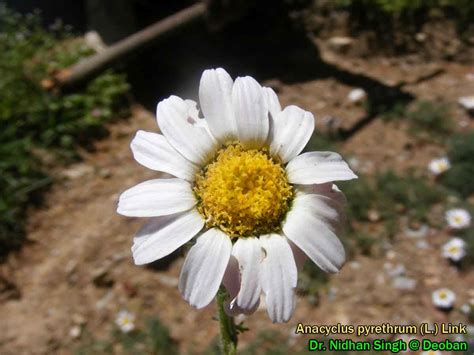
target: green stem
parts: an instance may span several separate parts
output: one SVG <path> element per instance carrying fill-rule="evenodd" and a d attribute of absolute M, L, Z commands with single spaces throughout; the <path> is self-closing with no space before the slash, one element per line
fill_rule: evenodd
<path fill-rule="evenodd" d="M 236 355 L 237 343 L 238 339 L 237 332 L 233 317 L 227 315 L 224 308 L 224 304 L 227 296 L 227 293 L 224 288 L 221 287 L 217 294 L 216 298 L 218 313 L 218 317 L 220 325 L 220 332 L 221 346 L 223 354 L 228 355 Z"/>

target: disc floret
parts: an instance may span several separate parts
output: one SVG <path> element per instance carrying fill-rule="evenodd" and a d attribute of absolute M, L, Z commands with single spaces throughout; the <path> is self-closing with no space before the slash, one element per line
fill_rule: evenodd
<path fill-rule="evenodd" d="M 197 174 L 194 191 L 198 198 L 198 210 L 205 217 L 207 228 L 218 227 L 232 237 L 238 237 L 255 236 L 280 230 L 281 222 L 289 208 L 293 195 L 293 190 L 287 179 L 283 166 L 275 159 L 271 157 L 266 149 L 253 149 L 245 150 L 240 143 L 230 143 L 218 151 L 214 160 L 206 166 Z"/>

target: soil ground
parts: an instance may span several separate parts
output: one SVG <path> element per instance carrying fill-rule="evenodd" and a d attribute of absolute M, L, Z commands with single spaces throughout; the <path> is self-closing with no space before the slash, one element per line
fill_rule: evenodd
<path fill-rule="evenodd" d="M 71 328 L 79 323 L 97 338 L 106 338 L 113 327 L 116 312 L 123 308 L 136 312 L 139 325 L 144 316 L 157 315 L 168 326 L 181 351 L 203 352 L 217 332 L 217 323 L 212 319 L 215 313 L 214 305 L 199 311 L 189 306 L 180 296 L 177 288 L 178 276 L 184 259 L 179 255 L 153 267 L 138 267 L 133 264 L 130 251 L 132 237 L 144 220 L 121 217 L 115 213 L 117 199 L 121 191 L 155 175 L 134 161 L 128 145 L 137 129 L 157 131 L 154 115 L 139 106 L 135 106 L 130 119 L 110 125 L 110 136 L 96 144 L 96 151 L 83 154 L 83 162 L 56 171 L 58 181 L 47 195 L 44 206 L 31 214 L 28 227 L 28 244 L 0 266 L 1 274 L 11 284 L 0 297 L 0 354 L 69 354 L 82 341 L 69 335 Z M 456 292 L 458 306 L 474 296 L 474 273 L 472 269 L 460 271 L 450 266 L 440 255 L 439 248 L 448 239 L 448 231 L 441 229 L 429 229 L 424 248 L 417 248 L 415 239 L 406 235 L 401 228 L 392 245 L 384 252 L 371 257 L 357 256 L 350 260 L 338 275 L 330 276 L 330 281 L 317 306 L 311 305 L 306 298 L 299 296 L 295 313 L 289 324 L 272 325 L 263 306 L 244 323 L 253 331 L 244 333 L 240 339 L 242 348 L 262 329 L 274 329 L 290 336 L 299 322 L 307 324 L 333 324 L 340 323 L 363 324 L 418 324 L 424 321 L 466 322 L 466 317 L 456 310 L 450 313 L 439 312 L 432 305 L 431 292 L 438 287 L 448 287 Z M 405 57 L 347 58 L 326 49 L 324 43 L 320 43 L 321 53 L 325 61 L 351 73 L 362 75 L 390 87 L 405 82 L 399 89 L 420 99 L 442 99 L 451 105 L 453 117 L 460 129 L 473 129 L 474 123 L 456 103 L 459 97 L 474 94 L 474 66 L 440 61 L 428 63 Z M 356 157 L 359 163 L 355 168 L 370 173 L 387 168 L 404 171 L 411 167 L 424 170 L 431 159 L 443 153 L 442 148 L 432 144 L 419 144 L 404 130 L 404 123 L 387 123 L 376 117 L 341 143 L 341 153 L 346 157 Z M 318 131 L 327 129 L 327 116 L 337 117 L 342 128 L 349 128 L 364 116 L 364 107 L 349 103 L 346 95 L 354 88 L 335 78 L 320 79 L 316 78 L 286 85 L 275 78 L 269 83 L 277 88 L 283 106 L 290 104 L 298 105 L 316 114 Z M 415 289 L 403 290 L 394 288 L 388 270 L 390 265 L 405 265 L 405 275 L 417 281 Z M 376 232 L 378 227 L 375 223 L 366 227 Z M 297 338 L 303 350 L 305 336 Z"/>

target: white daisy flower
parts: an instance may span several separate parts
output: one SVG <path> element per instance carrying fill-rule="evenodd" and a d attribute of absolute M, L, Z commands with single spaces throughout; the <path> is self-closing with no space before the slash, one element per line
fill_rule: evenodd
<path fill-rule="evenodd" d="M 471 223 L 471 217 L 468 211 L 464 209 L 456 208 L 455 209 L 451 209 L 446 212 L 445 217 L 447 222 L 449 226 L 450 227 L 454 229 L 461 229 L 469 227 Z"/>
<path fill-rule="evenodd" d="M 431 173 L 435 175 L 439 175 L 447 171 L 451 166 L 449 159 L 446 157 L 441 157 L 443 158 L 434 159 L 430 162 L 428 167 Z"/>
<path fill-rule="evenodd" d="M 456 237 L 451 239 L 448 242 L 443 245 L 442 250 L 442 256 L 455 262 L 457 262 L 461 260 L 466 254 L 466 243 L 461 239 Z"/>
<path fill-rule="evenodd" d="M 456 296 L 454 292 L 446 288 L 442 288 L 442 289 L 435 290 L 432 294 L 432 299 L 435 306 L 442 309 L 449 309 L 453 306 L 456 299 Z"/>
<path fill-rule="evenodd" d="M 307 256 L 323 270 L 329 272 L 338 272 L 345 261 L 345 252 L 342 244 L 335 234 L 342 218 L 345 197 L 332 182 L 357 178 L 339 154 L 330 152 L 311 152 L 300 154 L 313 133 L 315 122 L 312 114 L 292 105 L 282 109 L 273 89 L 262 87 L 251 77 L 239 77 L 234 82 L 225 70 L 219 68 L 203 71 L 199 89 L 200 108 L 204 118 L 199 117 L 195 102 L 172 96 L 160 102 L 157 108 L 157 120 L 163 134 L 139 131 L 131 144 L 133 155 L 138 162 L 153 170 L 169 173 L 177 178 L 151 180 L 143 182 L 124 192 L 120 197 L 117 212 L 123 215 L 134 217 L 154 217 L 136 235 L 132 249 L 134 260 L 137 265 L 149 263 L 168 255 L 193 238 L 198 238 L 187 254 L 180 276 L 179 288 L 184 299 L 197 308 L 205 307 L 213 300 L 221 284 L 225 285 L 230 297 L 227 307 L 228 314 L 251 314 L 258 308 L 261 292 L 265 294 L 268 314 L 274 322 L 287 322 L 292 315 L 295 301 L 294 291 L 297 281 L 297 267 L 301 266 Z"/>
<path fill-rule="evenodd" d="M 135 315 L 134 314 L 130 312 L 125 310 L 122 310 L 118 312 L 115 322 L 116 324 L 120 329 L 123 333 L 127 333 L 135 329 L 135 325 L 134 323 L 135 319 Z"/>

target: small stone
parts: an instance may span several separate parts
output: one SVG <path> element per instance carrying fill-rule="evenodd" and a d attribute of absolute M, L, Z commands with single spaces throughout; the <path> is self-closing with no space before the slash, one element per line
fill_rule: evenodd
<path fill-rule="evenodd" d="M 357 88 L 350 91 L 347 97 L 350 102 L 355 103 L 359 103 L 366 99 L 367 95 L 367 94 L 364 89 L 359 88 Z"/>
<path fill-rule="evenodd" d="M 80 337 L 82 332 L 82 328 L 81 327 L 76 325 L 71 328 L 69 332 L 69 336 L 74 339 L 76 339 Z"/>
<path fill-rule="evenodd" d="M 416 247 L 420 249 L 425 249 L 429 248 L 429 243 L 425 240 L 420 240 L 416 242 Z"/>
<path fill-rule="evenodd" d="M 402 275 L 405 274 L 406 270 L 405 266 L 402 264 L 398 264 L 394 266 L 392 263 L 387 262 L 387 263 L 384 264 L 384 267 L 387 273 L 390 277 L 397 277 Z"/>
<path fill-rule="evenodd" d="M 464 109 L 470 113 L 474 113 L 474 96 L 466 96 L 464 97 L 460 97 L 458 100 L 459 105 L 464 108 Z"/>
<path fill-rule="evenodd" d="M 424 33 L 420 32 L 415 35 L 416 42 L 417 41 L 421 43 L 423 42 L 427 39 L 427 35 Z"/>
<path fill-rule="evenodd" d="M 361 266 L 360 262 L 354 261 L 353 261 L 349 263 L 349 265 L 352 269 L 357 270 L 361 268 Z"/>
<path fill-rule="evenodd" d="M 351 37 L 336 36 L 330 38 L 327 43 L 331 49 L 337 52 L 343 53 L 347 51 L 352 45 L 354 41 Z"/>
<path fill-rule="evenodd" d="M 159 275 L 159 281 L 160 283 L 169 287 L 174 288 L 178 285 L 179 281 L 179 279 L 178 278 L 166 275 L 162 274 L 164 275 Z"/>
<path fill-rule="evenodd" d="M 93 173 L 94 171 L 93 167 L 84 163 L 79 163 L 66 170 L 62 172 L 62 175 L 67 178 L 72 180 L 75 179 L 80 178 Z"/>
<path fill-rule="evenodd" d="M 96 302 L 95 306 L 97 310 L 101 310 L 107 308 L 107 306 L 111 303 L 111 299 L 112 301 L 114 295 L 112 291 L 110 291 L 104 295 L 100 300 Z"/>
<path fill-rule="evenodd" d="M 369 221 L 372 222 L 378 222 L 380 219 L 380 214 L 375 210 L 369 210 L 368 212 L 368 216 L 367 216 Z"/>
<path fill-rule="evenodd" d="M 429 229 L 429 227 L 425 224 L 422 225 L 412 228 L 414 227 L 409 227 L 405 229 L 405 235 L 410 238 L 423 238 L 427 236 Z"/>
<path fill-rule="evenodd" d="M 404 290 L 412 290 L 416 288 L 417 282 L 415 279 L 402 276 L 397 276 L 393 281 L 392 285 L 395 289 Z"/>

